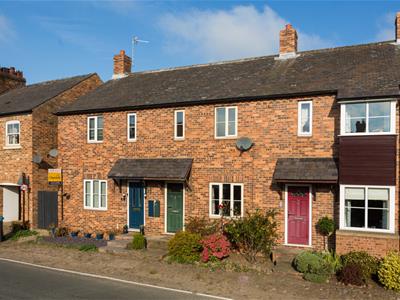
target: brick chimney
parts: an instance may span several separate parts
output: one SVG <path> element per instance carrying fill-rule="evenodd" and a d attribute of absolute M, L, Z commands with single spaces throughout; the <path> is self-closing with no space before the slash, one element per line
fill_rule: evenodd
<path fill-rule="evenodd" d="M 8 68 L 2 67 L 0 69 L 0 94 L 1 94 L 9 90 L 20 87 L 25 86 L 26 82 L 25 78 L 23 76 L 23 72 L 17 70 L 13 67 Z"/>
<path fill-rule="evenodd" d="M 396 43 L 399 44 L 400 44 L 400 12 L 397 12 L 395 22 L 395 29 Z"/>
<path fill-rule="evenodd" d="M 120 53 L 114 56 L 114 73 L 112 77 L 112 79 L 117 79 L 122 78 L 128 76 L 129 73 L 131 73 L 131 66 L 132 62 L 130 57 L 126 55 L 124 50 L 121 50 Z"/>
<path fill-rule="evenodd" d="M 287 24 L 284 29 L 280 31 L 280 45 L 279 58 L 281 59 L 292 58 L 296 57 L 297 49 L 297 39 L 298 39 L 296 30 L 293 28 L 291 24 Z"/>

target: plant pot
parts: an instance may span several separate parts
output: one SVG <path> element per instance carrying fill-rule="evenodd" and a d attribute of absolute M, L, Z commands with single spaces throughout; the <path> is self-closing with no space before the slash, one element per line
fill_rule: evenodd
<path fill-rule="evenodd" d="M 115 240 L 115 234 L 109 234 L 109 240 Z"/>
<path fill-rule="evenodd" d="M 71 237 L 75 238 L 78 237 L 78 232 L 71 232 L 70 236 L 71 234 Z"/>
<path fill-rule="evenodd" d="M 57 228 L 51 228 L 50 232 L 52 237 L 54 238 L 55 237 L 56 229 Z"/>
<path fill-rule="evenodd" d="M 128 232 L 128 227 L 126 224 L 123 228 L 123 234 L 127 234 Z"/>
<path fill-rule="evenodd" d="M 90 233 L 85 233 L 84 236 L 86 238 L 91 238 L 92 234 Z"/>
<path fill-rule="evenodd" d="M 103 233 L 99 234 L 101 233 L 97 233 L 96 236 L 96 240 L 102 240 L 104 236 L 104 234 Z"/>

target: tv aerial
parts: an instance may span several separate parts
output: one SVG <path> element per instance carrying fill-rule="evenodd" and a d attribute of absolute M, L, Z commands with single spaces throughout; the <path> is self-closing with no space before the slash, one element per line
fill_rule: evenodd
<path fill-rule="evenodd" d="M 135 60 L 134 57 L 136 52 L 136 48 L 139 43 L 149 43 L 149 41 L 145 40 L 139 39 L 139 37 L 135 36 L 132 39 L 132 51 L 131 55 L 132 61 L 132 68 L 134 65 Z"/>

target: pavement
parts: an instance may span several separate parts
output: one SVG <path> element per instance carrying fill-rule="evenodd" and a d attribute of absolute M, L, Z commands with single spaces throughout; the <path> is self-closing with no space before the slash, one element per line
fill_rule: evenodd
<path fill-rule="evenodd" d="M 86 299 L 110 299 L 114 300 L 119 299 L 174 299 L 178 300 L 183 299 L 214 299 L 211 297 L 207 297 L 182 291 L 140 285 L 118 282 L 111 280 L 91 277 L 59 271 L 40 268 L 34 266 L 21 264 L 7 261 L 0 261 L 0 299 Z"/>

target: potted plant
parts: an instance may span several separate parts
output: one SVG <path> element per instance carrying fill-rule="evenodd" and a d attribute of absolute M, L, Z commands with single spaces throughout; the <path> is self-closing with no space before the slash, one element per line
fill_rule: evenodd
<path fill-rule="evenodd" d="M 50 223 L 49 229 L 51 237 L 54 238 L 56 234 L 56 227 L 54 223 L 52 223 L 51 225 Z"/>
<path fill-rule="evenodd" d="M 123 230 L 123 234 L 127 234 L 128 232 L 128 225 L 124 225 Z"/>
<path fill-rule="evenodd" d="M 87 238 L 91 238 L 92 234 L 90 233 L 84 233 L 84 237 Z"/>
<path fill-rule="evenodd" d="M 70 236 L 74 238 L 78 237 L 79 231 L 80 230 L 72 230 L 70 234 L 72 235 Z"/>
<path fill-rule="evenodd" d="M 109 240 L 115 240 L 115 235 L 116 235 L 114 231 L 110 231 L 108 234 Z"/>
<path fill-rule="evenodd" d="M 327 237 L 328 237 L 334 233 L 335 229 L 335 222 L 330 218 L 326 216 L 319 219 L 316 225 L 319 232 L 323 235 L 324 239 L 324 248 L 326 252 L 328 249 Z"/>
<path fill-rule="evenodd" d="M 97 232 L 96 235 L 96 240 L 102 240 L 104 236 L 104 233 L 100 232 Z"/>

